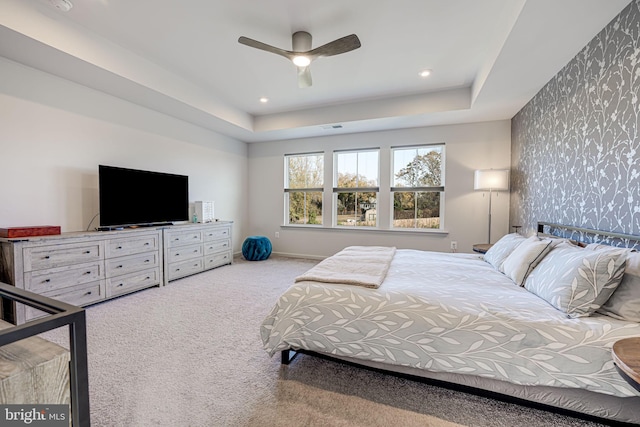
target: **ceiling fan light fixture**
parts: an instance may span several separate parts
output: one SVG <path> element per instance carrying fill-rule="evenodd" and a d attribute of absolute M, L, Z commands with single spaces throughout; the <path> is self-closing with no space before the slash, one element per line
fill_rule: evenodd
<path fill-rule="evenodd" d="M 304 67 L 308 66 L 311 62 L 310 58 L 304 55 L 299 55 L 292 58 L 292 62 L 297 66 L 300 67 Z"/>
<path fill-rule="evenodd" d="M 419 74 L 419 76 L 424 78 L 430 76 L 432 71 L 429 69 L 424 69 L 426 70 L 422 70 Z"/>
<path fill-rule="evenodd" d="M 270 100 L 266 97 L 261 97 L 260 99 L 259 97 L 259 101 L 264 104 L 264 103 L 268 103 L 269 101 Z"/>

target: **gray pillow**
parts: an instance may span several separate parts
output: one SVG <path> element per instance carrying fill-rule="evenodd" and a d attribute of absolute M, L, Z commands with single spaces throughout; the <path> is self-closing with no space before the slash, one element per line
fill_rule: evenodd
<path fill-rule="evenodd" d="M 598 310 L 599 313 L 607 315 L 617 319 L 635 322 L 640 322 L 640 253 L 636 252 L 632 252 L 627 255 L 627 261 L 624 275 L 620 284 L 608 301 Z"/>
<path fill-rule="evenodd" d="M 484 255 L 484 260 L 490 264 L 499 271 L 503 272 L 502 265 L 504 261 L 520 244 L 527 239 L 523 236 L 516 233 L 512 233 L 504 236 L 495 243 Z"/>
<path fill-rule="evenodd" d="M 619 285 L 623 275 L 626 264 L 626 254 L 621 251 L 591 251 L 563 242 L 551 250 L 540 262 L 529 275 L 525 282 L 525 288 L 545 300 L 558 309 L 566 313 L 571 318 L 588 316 L 596 310 L 607 301 Z"/>

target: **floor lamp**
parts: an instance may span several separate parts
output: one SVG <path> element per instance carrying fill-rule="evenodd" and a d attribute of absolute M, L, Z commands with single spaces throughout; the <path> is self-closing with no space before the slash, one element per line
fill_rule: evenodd
<path fill-rule="evenodd" d="M 509 170 L 498 170 L 490 169 L 488 170 L 476 170 L 474 177 L 474 190 L 481 191 L 489 191 L 489 202 L 488 225 L 488 243 L 491 244 L 491 213 L 492 191 L 505 191 L 509 190 Z"/>

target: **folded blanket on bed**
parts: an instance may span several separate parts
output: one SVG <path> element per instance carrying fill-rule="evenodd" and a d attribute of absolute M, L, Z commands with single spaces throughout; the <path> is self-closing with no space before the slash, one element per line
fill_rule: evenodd
<path fill-rule="evenodd" d="M 357 285 L 369 288 L 378 288 L 382 283 L 386 275 L 396 250 L 396 247 L 362 246 L 350 246 L 330 257 L 325 259 L 305 273 L 295 279 L 296 282 L 305 281 L 314 281 L 318 282 Z"/>

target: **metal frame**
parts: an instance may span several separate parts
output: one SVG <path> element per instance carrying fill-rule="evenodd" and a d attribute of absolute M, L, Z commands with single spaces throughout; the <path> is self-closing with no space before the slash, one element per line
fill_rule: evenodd
<path fill-rule="evenodd" d="M 73 427 L 90 427 L 90 421 L 86 327 L 85 309 L 40 295 L 0 282 L 0 297 L 38 309 L 51 315 L 8 328 L 0 330 L 0 347 L 51 330 L 67 325 L 69 329 L 70 359 L 69 369 L 70 377 L 71 411 L 71 418 Z"/>
<path fill-rule="evenodd" d="M 608 244 L 620 242 L 623 247 L 634 248 L 640 244 L 640 235 L 634 235 L 612 232 L 596 230 L 586 228 L 538 221 L 537 224 L 537 232 L 543 234 L 545 233 L 544 228 L 548 227 L 550 232 L 551 229 L 564 230 L 568 231 L 572 233 L 577 233 L 582 238 L 586 235 L 594 235 L 594 242 L 605 242 Z"/>

